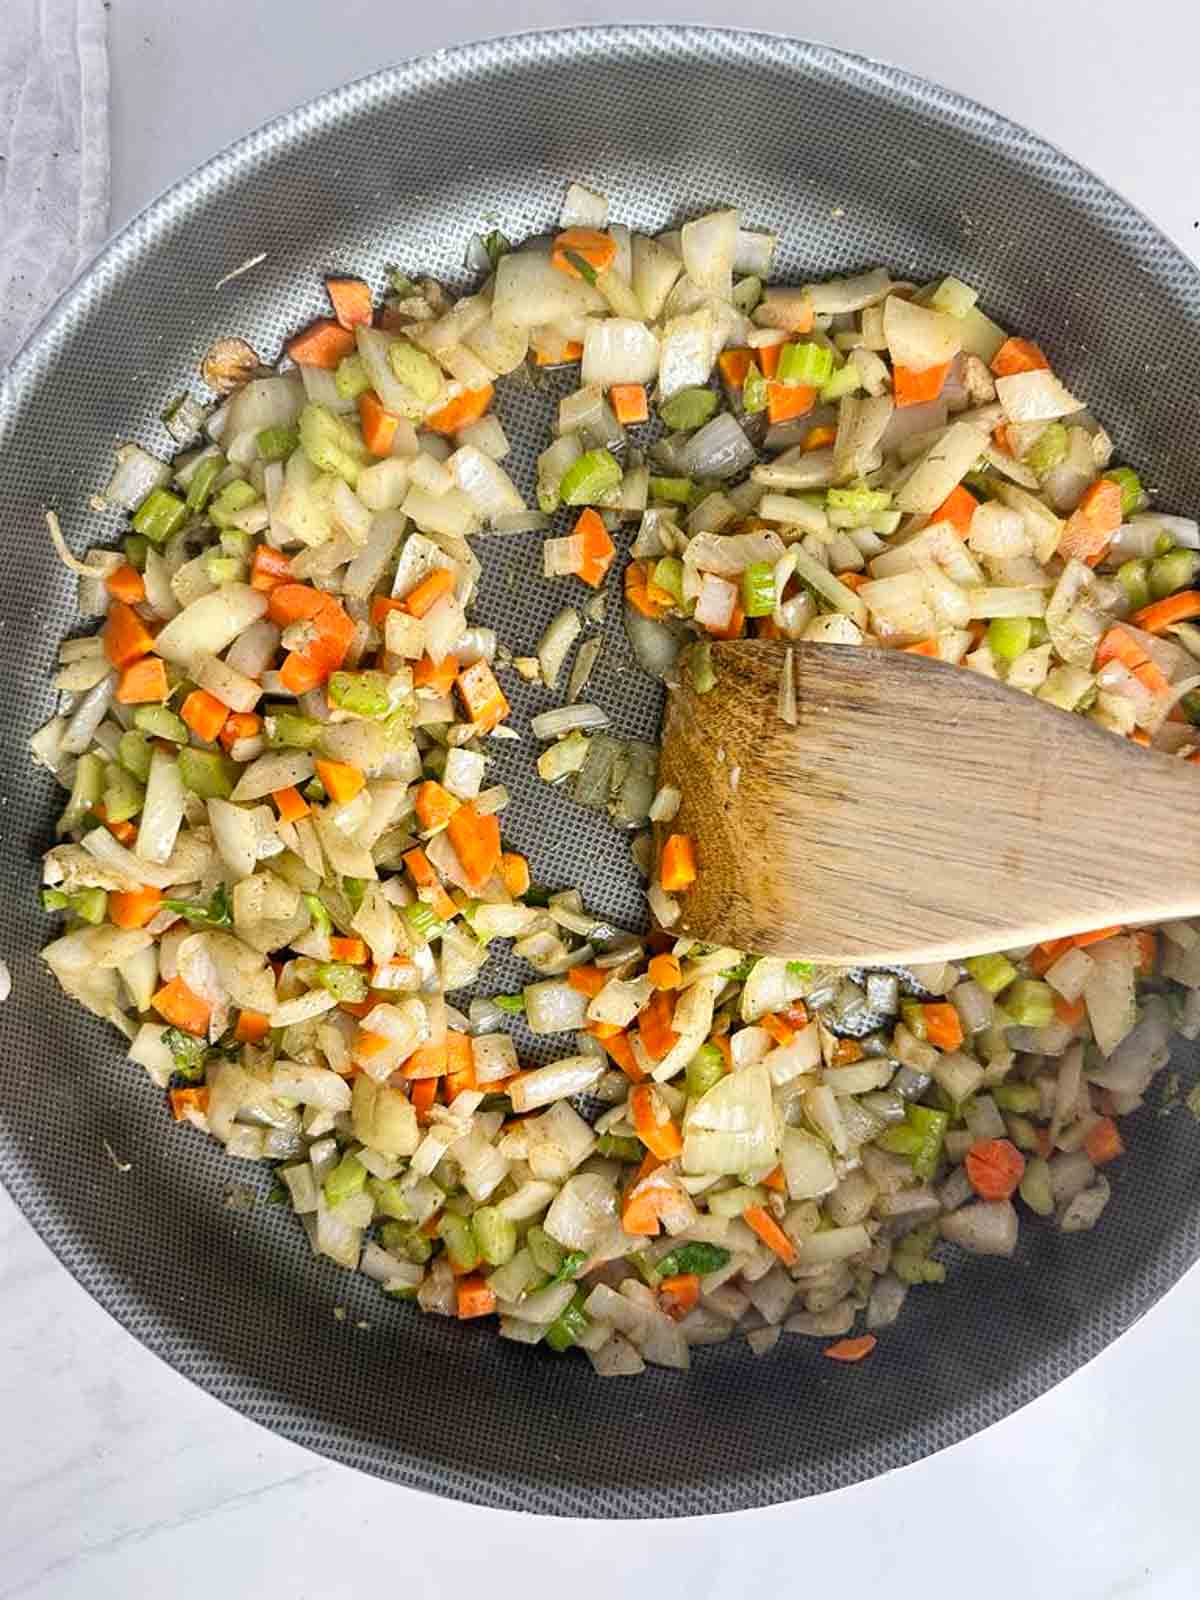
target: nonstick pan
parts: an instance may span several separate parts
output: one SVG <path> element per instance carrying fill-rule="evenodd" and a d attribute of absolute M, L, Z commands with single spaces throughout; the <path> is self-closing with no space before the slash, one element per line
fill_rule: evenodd
<path fill-rule="evenodd" d="M 1191 375 L 1200 369 L 1200 278 L 1144 218 L 1062 154 L 982 108 L 891 68 L 788 39 L 692 28 L 621 27 L 530 35 L 455 50 L 385 71 L 286 115 L 214 159 L 135 219 L 60 302 L 12 368 L 0 397 L 0 518 L 7 576 L 0 588 L 0 881 L 11 898 L 0 949 L 13 971 L 13 995 L 0 1010 L 0 1174 L 42 1237 L 92 1295 L 155 1354 L 244 1414 L 326 1455 L 405 1484 L 495 1506 L 582 1516 L 674 1516 L 734 1510 L 831 1490 L 915 1460 L 1003 1417 L 1095 1356 L 1193 1263 L 1200 1245 L 1196 1126 L 1187 1112 L 1148 1107 L 1131 1120 L 1111 1206 L 1095 1232 L 1069 1238 L 1030 1222 L 1014 1262 L 963 1261 L 943 1288 L 919 1291 L 866 1367 L 838 1369 L 808 1340 L 789 1338 L 763 1360 L 739 1342 L 697 1351 L 690 1374 L 656 1370 L 626 1384 L 598 1381 L 585 1361 L 502 1343 L 492 1332 L 420 1315 L 311 1254 L 294 1219 L 264 1202 L 267 1176 L 167 1120 L 161 1096 L 125 1058 L 114 1033 L 63 999 L 36 956 L 50 929 L 37 904 L 38 867 L 61 802 L 50 779 L 27 765 L 26 738 L 49 714 L 55 641 L 76 626 L 74 588 L 43 537 L 42 508 L 57 507 L 76 550 L 117 537 L 118 517 L 87 506 L 108 475 L 114 443 L 132 437 L 165 454 L 164 403 L 197 383 L 196 363 L 215 335 L 238 332 L 273 359 L 287 332 L 322 310 L 321 273 L 359 270 L 379 286 L 389 263 L 459 281 L 469 235 L 499 225 L 514 238 L 552 226 L 568 178 L 608 192 L 615 216 L 655 231 L 722 201 L 782 234 L 781 274 L 801 278 L 883 262 L 916 281 L 951 270 L 977 287 L 995 319 L 1043 341 L 1066 382 L 1089 398 L 1165 505 L 1187 512 L 1200 504 Z M 625 839 L 535 784 L 530 738 L 505 747 L 501 777 L 514 791 L 511 832 L 546 881 L 579 884 L 592 908 L 630 926 L 643 914 Z M 533 580 L 528 538 L 488 542 L 482 612 L 517 654 L 530 650 L 561 598 Z M 616 618 L 597 693 L 624 735 L 654 736 L 659 692 L 628 661 Z M 544 434 L 555 394 L 506 384 L 499 408 L 511 438 Z M 541 703 L 527 690 L 515 706 L 518 729 Z M 218 288 L 219 279 L 263 251 L 264 262 Z M 1195 1051 L 1185 1046 L 1174 1066 L 1189 1086 Z M 533 449 L 525 446 L 516 465 L 528 489 Z M 1189 819 L 1157 817 L 1182 839 Z"/>

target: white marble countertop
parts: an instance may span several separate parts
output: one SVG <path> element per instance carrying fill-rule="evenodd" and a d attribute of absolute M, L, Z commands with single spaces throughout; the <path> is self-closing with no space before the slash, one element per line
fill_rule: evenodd
<path fill-rule="evenodd" d="M 969 1589 L 975 1600 L 1054 1594 L 1058 1600 L 1183 1600 L 1200 1590 L 1193 1441 L 1200 1435 L 1200 1389 L 1192 1379 L 1193 1331 L 1200 1316 L 1200 1273 L 1194 1272 L 1100 1360 L 1005 1423 L 918 1466 L 819 1500 L 705 1523 L 609 1524 L 536 1519 L 438 1502 L 329 1464 L 239 1418 L 171 1372 L 110 1321 L 65 1274 L 0 1192 L 0 1600 L 120 1600 L 149 1591 L 173 1600 L 270 1595 L 333 1600 L 388 1582 L 416 1595 L 463 1596 L 483 1579 L 498 1596 L 540 1600 L 568 1589 L 579 1600 L 664 1577 L 697 1599 L 777 1590 L 789 1562 L 807 1586 L 935 1600 Z M 1193 255 L 1200 204 L 1194 180 L 1194 74 L 1200 26 L 1194 0 L 979 0 L 914 8 L 880 0 L 843 0 L 835 9 L 773 0 L 648 0 L 615 9 L 603 0 L 524 0 L 523 26 L 630 16 L 725 22 L 795 32 L 895 61 L 985 101 L 1057 142 L 1135 201 Z M 474 0 L 445 0 L 423 11 L 366 0 L 111 0 L 114 227 L 207 154 L 276 112 L 381 63 L 496 30 L 498 13 Z"/>

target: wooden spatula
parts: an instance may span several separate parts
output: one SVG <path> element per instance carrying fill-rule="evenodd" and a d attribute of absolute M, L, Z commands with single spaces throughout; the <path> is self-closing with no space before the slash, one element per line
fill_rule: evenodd
<path fill-rule="evenodd" d="M 698 853 L 698 880 L 682 898 L 682 932 L 745 950 L 847 965 L 925 962 L 1011 948 L 1113 924 L 1176 919 L 1200 913 L 1200 870 L 1185 842 L 1200 805 L 1200 768 L 1152 751 L 970 671 L 889 650 L 793 645 L 798 723 L 790 727 L 777 713 L 779 685 L 788 646 L 761 640 L 715 645 L 716 688 L 700 697 L 687 682 L 669 695 L 659 780 L 683 791 L 681 809 L 658 834 L 688 833 Z"/>

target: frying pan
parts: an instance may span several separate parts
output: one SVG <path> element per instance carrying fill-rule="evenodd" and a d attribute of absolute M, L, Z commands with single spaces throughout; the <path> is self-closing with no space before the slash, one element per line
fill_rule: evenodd
<path fill-rule="evenodd" d="M 883 262 L 918 281 L 949 269 L 981 289 L 983 306 L 1001 322 L 1043 340 L 1065 382 L 1088 397 L 1169 507 L 1200 504 L 1200 465 L 1180 376 L 1200 370 L 1200 279 L 1143 217 L 1053 148 L 979 107 L 891 68 L 790 39 L 661 25 L 544 33 L 471 46 L 387 70 L 277 119 L 169 191 L 121 232 L 53 311 L 13 367 L 0 397 L 0 514 L 8 575 L 0 591 L 0 809 L 12 996 L 0 1010 L 0 1175 L 41 1236 L 90 1293 L 155 1354 L 244 1414 L 326 1455 L 408 1485 L 498 1507 L 583 1516 L 672 1516 L 736 1510 L 830 1490 L 915 1460 L 1003 1417 L 1073 1371 L 1134 1321 L 1195 1260 L 1200 1244 L 1195 1127 L 1186 1112 L 1132 1117 L 1108 1212 L 1094 1233 L 1068 1238 L 1030 1221 L 1014 1262 L 962 1261 L 942 1288 L 917 1291 L 867 1367 L 836 1369 L 810 1340 L 787 1338 L 764 1360 L 738 1342 L 696 1351 L 690 1374 L 657 1370 L 624 1385 L 598 1381 L 585 1361 L 503 1343 L 491 1331 L 422 1316 L 311 1254 L 294 1219 L 263 1203 L 266 1176 L 166 1120 L 160 1094 L 125 1060 L 113 1032 L 62 999 L 36 956 L 50 929 L 37 907 L 38 862 L 62 798 L 26 761 L 25 739 L 52 711 L 49 678 L 59 635 L 77 626 L 73 586 L 42 537 L 42 508 L 56 506 L 76 550 L 117 537 L 119 518 L 87 509 L 123 438 L 167 452 L 162 405 L 196 381 L 196 363 L 215 335 L 239 332 L 272 359 L 288 331 L 322 310 L 321 272 L 357 269 L 379 286 L 389 263 L 459 282 L 469 234 L 498 225 L 515 238 L 551 226 L 570 177 L 609 193 L 615 217 L 652 230 L 721 202 L 782 233 L 780 275 L 806 277 Z M 507 827 L 543 881 L 580 886 L 590 907 L 629 927 L 641 922 L 641 897 L 622 836 L 535 782 L 530 738 L 502 747 L 498 775 L 515 793 Z M 520 536 L 487 543 L 481 611 L 516 653 L 528 653 L 562 597 L 533 579 L 538 557 Z M 659 691 L 632 667 L 614 614 L 596 695 L 625 735 L 653 737 Z M 556 393 L 505 384 L 499 410 L 512 439 L 543 437 Z M 516 693 L 515 726 L 549 702 L 524 685 Z M 265 262 L 218 289 L 218 279 L 264 250 Z M 521 446 L 515 471 L 528 490 L 534 445 Z M 502 962 L 490 974 L 500 989 L 519 980 Z M 1195 1050 L 1182 1046 L 1176 1070 L 1191 1075 Z"/>

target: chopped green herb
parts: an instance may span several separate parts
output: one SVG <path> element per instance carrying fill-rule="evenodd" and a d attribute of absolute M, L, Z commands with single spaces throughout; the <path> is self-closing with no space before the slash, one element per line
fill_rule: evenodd
<path fill-rule="evenodd" d="M 207 903 L 170 899 L 163 899 L 162 907 L 182 917 L 192 926 L 221 927 L 232 927 L 232 914 L 228 892 L 225 884 L 219 884 Z"/>

